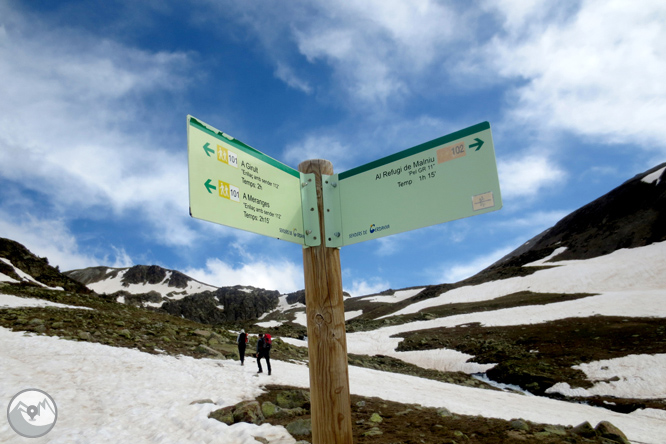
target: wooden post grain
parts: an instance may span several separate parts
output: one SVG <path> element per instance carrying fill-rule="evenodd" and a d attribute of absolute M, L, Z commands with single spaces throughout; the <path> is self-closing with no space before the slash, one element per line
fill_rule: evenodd
<path fill-rule="evenodd" d="M 313 444 L 349 444 L 353 442 L 346 339 L 340 258 L 339 250 L 335 248 L 328 248 L 325 243 L 324 214 L 322 192 L 322 174 L 333 175 L 333 165 L 327 160 L 316 159 L 303 162 L 299 165 L 299 171 L 305 173 L 314 173 L 316 178 L 317 200 L 320 222 L 321 246 L 303 248 L 309 358 L 312 430 Z"/>

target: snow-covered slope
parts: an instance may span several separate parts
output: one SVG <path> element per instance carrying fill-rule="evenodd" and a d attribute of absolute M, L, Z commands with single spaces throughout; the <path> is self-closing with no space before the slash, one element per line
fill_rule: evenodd
<path fill-rule="evenodd" d="M 122 268 L 96 267 L 86 269 L 72 270 L 64 273 L 70 277 L 79 281 L 95 292 L 101 294 L 113 294 L 119 292 L 123 292 L 135 295 L 140 294 L 145 294 L 153 292 L 171 300 L 179 300 L 186 296 L 207 291 L 213 291 L 219 288 L 198 281 L 174 270 L 165 269 L 158 266 L 137 266 Z"/>
<path fill-rule="evenodd" d="M 0 373 L 4 376 L 0 389 L 0 399 L 7 400 L 26 387 L 39 387 L 54 398 L 59 410 L 57 425 L 47 436 L 34 439 L 35 443 L 93 442 L 114 444 L 120 442 L 253 444 L 258 436 L 272 443 L 292 444 L 297 441 L 281 426 L 241 424 L 230 426 L 206 417 L 213 410 L 257 397 L 268 383 L 308 388 L 308 366 L 274 361 L 272 376 L 255 377 L 255 369 L 249 366 L 241 367 L 237 361 L 200 359 L 186 357 L 156 356 L 129 349 L 110 347 L 98 344 L 66 341 L 51 337 L 33 337 L 0 328 Z M 633 442 L 661 444 L 666 433 L 666 416 L 661 411 L 647 410 L 626 415 L 595 407 L 509 393 L 477 389 L 408 376 L 355 367 L 350 367 L 350 389 L 352 393 L 400 402 L 447 408 L 453 413 L 506 419 L 519 418 L 542 423 L 573 425 L 588 421 L 592 424 L 608 420 L 620 428 Z M 5 422 L 0 422 L 0 441 L 10 443 L 22 441 Z M 209 398 L 213 403 L 191 404 Z"/>
<path fill-rule="evenodd" d="M 533 305 L 452 316 L 386 327 L 371 331 L 347 334 L 349 353 L 393 356 L 412 363 L 441 370 L 451 370 L 451 368 L 438 368 L 424 352 L 395 352 L 401 339 L 390 337 L 399 333 L 477 323 L 488 326 L 499 326 L 532 324 L 573 317 L 587 317 L 597 315 L 639 317 L 657 317 L 666 319 L 666 241 L 644 247 L 616 251 L 609 255 L 587 260 L 558 262 L 558 267 L 536 271 L 533 275 L 489 282 L 475 286 L 466 286 L 449 291 L 437 297 L 413 304 L 395 314 L 407 314 L 433 307 L 462 302 L 474 302 L 491 300 L 499 297 L 524 291 L 547 293 L 595 293 L 599 295 L 574 300 L 543 305 Z M 459 369 L 465 371 L 465 366 Z"/>

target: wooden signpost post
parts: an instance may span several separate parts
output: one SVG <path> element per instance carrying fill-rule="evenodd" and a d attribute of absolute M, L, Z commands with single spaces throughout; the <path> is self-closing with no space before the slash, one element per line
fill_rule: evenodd
<path fill-rule="evenodd" d="M 487 121 L 336 175 L 330 161 L 320 159 L 303 161 L 296 171 L 222 132 L 188 115 L 187 116 L 190 213 L 193 217 L 301 244 L 303 249 L 308 341 L 313 444 L 352 444 L 352 426 L 342 281 L 339 248 L 346 245 L 500 209 L 502 204 L 490 126 Z"/>
<path fill-rule="evenodd" d="M 318 246 L 303 249 L 308 339 L 312 429 L 313 443 L 352 443 L 351 405 L 349 387 L 343 292 L 339 249 L 327 247 L 325 240 Z M 307 186 L 316 186 L 317 196 L 317 209 L 319 215 L 324 213 L 322 176 L 333 174 L 333 165 L 327 160 L 310 160 L 299 164 L 299 172 L 314 174 L 316 183 Z M 324 232 L 324 218 L 320 218 L 320 233 Z"/>

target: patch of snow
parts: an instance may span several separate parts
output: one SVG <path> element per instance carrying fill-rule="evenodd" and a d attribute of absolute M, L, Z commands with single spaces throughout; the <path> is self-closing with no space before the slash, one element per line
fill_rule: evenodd
<path fill-rule="evenodd" d="M 45 307 L 68 308 L 90 310 L 94 310 L 90 307 L 76 306 L 62 304 L 40 299 L 26 298 L 10 295 L 0 294 L 0 309 L 5 308 L 37 307 Z"/>
<path fill-rule="evenodd" d="M 573 368 L 583 371 L 586 375 L 588 380 L 595 383 L 593 387 L 588 389 L 578 388 L 571 388 L 567 383 L 559 383 L 548 389 L 546 393 L 559 393 L 569 396 L 587 397 L 592 396 L 612 396 L 620 398 L 638 398 L 649 399 L 666 398 L 666 354 L 648 355 L 631 355 L 614 359 L 597 361 L 573 366 Z M 620 379 L 614 382 L 610 379 Z"/>
<path fill-rule="evenodd" d="M 293 322 L 304 326 L 307 327 L 307 316 L 305 312 L 297 312 L 299 313 L 295 313 L 295 319 Z"/>
<path fill-rule="evenodd" d="M 629 415 L 648 417 L 646 418 L 653 418 L 660 419 L 666 421 L 666 410 L 646 408 L 647 409 L 637 409 Z"/>
<path fill-rule="evenodd" d="M 636 291 L 666 290 L 666 283 L 663 278 L 666 273 L 666 241 L 638 248 L 618 250 L 607 255 L 585 260 L 560 261 L 557 267 L 538 271 L 530 275 L 489 282 L 478 285 L 461 287 L 444 293 L 440 296 L 415 303 L 393 314 L 392 316 L 415 313 L 427 308 L 461 302 L 475 302 L 489 300 L 526 290 L 539 293 L 562 293 L 567 294 Z"/>
<path fill-rule="evenodd" d="M 123 304 L 125 303 L 125 296 L 118 296 L 116 300 L 116 302 Z"/>
<path fill-rule="evenodd" d="M 305 305 L 301 303 L 288 304 L 287 299 L 288 295 L 281 295 L 279 299 L 278 305 L 276 309 L 265 313 L 257 319 L 261 321 L 273 313 L 278 312 L 283 313 L 289 310 L 298 309 L 304 309 Z"/>
<path fill-rule="evenodd" d="M 568 248 L 564 247 L 560 247 L 556 249 L 551 253 L 551 254 L 546 257 L 528 264 L 524 265 L 525 266 L 541 266 L 546 264 L 544 263 L 564 252 Z"/>
<path fill-rule="evenodd" d="M 15 280 L 15 279 L 8 276 L 2 273 L 0 273 L 0 282 L 18 283 L 20 281 Z"/>
<path fill-rule="evenodd" d="M 239 290 L 246 293 L 252 293 L 253 291 L 252 289 L 248 288 L 240 288 Z"/>
<path fill-rule="evenodd" d="M 279 321 L 273 320 L 271 321 L 262 322 L 254 324 L 256 325 L 263 328 L 270 328 L 277 327 L 281 326 L 284 322 L 285 321 Z"/>
<path fill-rule="evenodd" d="M 642 182 L 650 184 L 651 183 L 655 183 L 656 186 L 660 183 L 662 173 L 663 174 L 666 169 L 666 167 L 664 167 L 650 174 L 649 174 L 642 178 Z"/>
<path fill-rule="evenodd" d="M 363 310 L 355 310 L 357 311 L 353 311 L 345 312 L 345 321 L 355 318 L 363 314 Z"/>
<path fill-rule="evenodd" d="M 38 281 L 31 276 L 12 264 L 11 261 L 5 258 L 0 258 L 1 261 L 12 267 L 14 271 L 21 280 L 25 282 L 29 282 L 50 290 L 63 290 L 63 287 L 50 287 Z M 0 273 L 0 282 L 18 283 L 18 281 L 6 275 Z"/>
<path fill-rule="evenodd" d="M 397 303 L 405 300 L 415 296 L 425 289 L 425 287 L 421 288 L 396 291 L 393 295 L 385 295 L 369 296 L 357 298 L 368 302 L 393 303 Z"/>
<path fill-rule="evenodd" d="M 301 347 L 307 347 L 308 345 L 307 341 L 289 337 L 283 337 L 280 339 L 284 342 L 294 346 Z"/>
<path fill-rule="evenodd" d="M 442 371 L 461 371 L 469 374 L 476 373 L 483 373 L 496 364 L 482 364 L 467 362 L 473 356 L 459 352 L 455 350 L 445 349 L 397 352 L 396 349 L 402 338 L 389 337 L 395 334 L 385 328 L 372 331 L 353 333 L 347 335 L 348 353 L 363 354 L 371 356 L 378 355 L 390 356 L 424 368 Z"/>

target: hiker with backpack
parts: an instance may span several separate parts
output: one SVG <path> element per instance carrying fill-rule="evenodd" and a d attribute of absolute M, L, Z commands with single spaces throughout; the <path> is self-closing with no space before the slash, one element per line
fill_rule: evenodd
<path fill-rule="evenodd" d="M 244 361 L 246 346 L 248 342 L 248 337 L 244 329 L 241 329 L 241 331 L 237 338 L 237 342 L 239 355 L 241 364 L 242 366 L 244 365 Z"/>
<path fill-rule="evenodd" d="M 270 349 L 272 344 L 271 336 L 268 334 L 259 333 L 259 339 L 257 343 L 257 352 L 256 354 L 258 366 L 258 373 L 262 373 L 261 359 L 264 358 L 266 362 L 269 377 L 271 375 L 270 354 Z"/>

